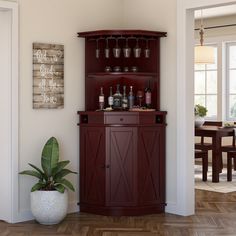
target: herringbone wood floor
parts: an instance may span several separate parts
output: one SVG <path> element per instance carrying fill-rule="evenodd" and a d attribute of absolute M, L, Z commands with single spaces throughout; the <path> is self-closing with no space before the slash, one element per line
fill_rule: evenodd
<path fill-rule="evenodd" d="M 212 235 L 216 236 L 229 235 L 236 236 L 236 193 L 223 194 L 198 190 L 196 192 L 196 215 L 188 217 L 183 217 L 170 214 L 165 214 L 151 215 L 139 217 L 107 217 L 81 213 L 79 214 L 69 214 L 61 224 L 54 226 L 45 226 L 37 224 L 35 221 L 31 221 L 17 224 L 8 224 L 0 221 L 0 236 L 27 236 L 56 235 L 91 236 L 95 235 L 108 236 L 152 236 L 156 235 L 175 236 L 199 236 Z"/>

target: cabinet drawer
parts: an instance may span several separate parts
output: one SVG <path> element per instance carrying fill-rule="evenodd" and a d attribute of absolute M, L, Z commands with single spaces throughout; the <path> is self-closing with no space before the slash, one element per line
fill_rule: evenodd
<path fill-rule="evenodd" d="M 113 114 L 109 114 L 111 115 L 106 115 L 105 118 L 105 124 L 138 124 L 139 122 L 138 115 L 123 115 Z"/>

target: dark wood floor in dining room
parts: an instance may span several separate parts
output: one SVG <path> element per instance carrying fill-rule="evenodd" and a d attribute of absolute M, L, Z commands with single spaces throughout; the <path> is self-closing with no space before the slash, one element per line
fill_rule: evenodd
<path fill-rule="evenodd" d="M 0 236 L 27 236 L 56 235 L 65 236 L 69 235 L 90 236 L 96 235 L 107 236 L 152 236 L 156 235 L 175 236 L 198 236 L 211 235 L 218 236 L 227 235 L 236 236 L 236 192 L 224 194 L 198 190 L 196 192 L 196 213 L 194 216 L 184 217 L 171 214 L 164 214 L 150 215 L 139 217 L 108 217 L 82 213 L 69 214 L 61 224 L 53 226 L 46 226 L 40 225 L 33 221 L 15 224 L 9 224 L 0 221 Z"/>

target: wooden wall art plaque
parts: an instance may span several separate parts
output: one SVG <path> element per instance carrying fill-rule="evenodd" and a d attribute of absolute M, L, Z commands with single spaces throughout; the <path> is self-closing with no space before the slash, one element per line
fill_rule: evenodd
<path fill-rule="evenodd" d="M 33 109 L 58 109 L 64 107 L 64 46 L 55 44 L 33 43 Z"/>

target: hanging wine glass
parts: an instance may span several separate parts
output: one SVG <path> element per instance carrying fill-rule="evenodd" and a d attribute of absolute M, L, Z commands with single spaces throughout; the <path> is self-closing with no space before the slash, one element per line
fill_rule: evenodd
<path fill-rule="evenodd" d="M 126 38 L 126 43 L 124 48 L 123 49 L 123 53 L 125 58 L 129 58 L 131 53 L 131 49 L 128 45 L 128 38 Z"/>
<path fill-rule="evenodd" d="M 99 58 L 100 50 L 98 47 L 98 39 L 96 39 L 96 49 L 95 53 L 97 60 Z"/>
<path fill-rule="evenodd" d="M 121 49 L 118 44 L 118 38 L 116 38 L 116 44 L 114 48 L 113 49 L 113 54 L 115 58 L 119 58 L 120 57 Z"/>
<path fill-rule="evenodd" d="M 134 57 L 136 58 L 139 58 L 141 54 L 141 48 L 139 46 L 139 42 L 138 44 L 139 39 L 137 37 L 136 41 L 136 45 L 134 49 L 133 48 L 134 53 Z"/>
<path fill-rule="evenodd" d="M 148 39 L 146 39 L 146 48 L 144 50 L 144 54 L 145 58 L 149 58 L 150 56 L 150 51 L 148 43 Z"/>
<path fill-rule="evenodd" d="M 105 55 L 105 58 L 109 58 L 110 52 L 109 45 L 108 44 L 108 40 L 106 37 L 106 46 L 104 51 Z"/>

